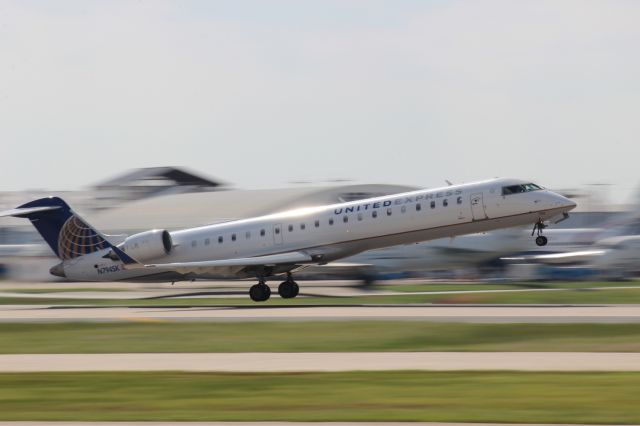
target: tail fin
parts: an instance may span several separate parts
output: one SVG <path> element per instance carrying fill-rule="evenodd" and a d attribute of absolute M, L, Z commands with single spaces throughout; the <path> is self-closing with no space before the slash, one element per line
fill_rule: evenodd
<path fill-rule="evenodd" d="M 112 246 L 103 235 L 88 224 L 71 209 L 66 202 L 56 196 L 32 201 L 12 210 L 0 212 L 0 216 L 11 216 L 29 219 L 40 234 L 59 258 L 65 260 L 95 252 Z"/>

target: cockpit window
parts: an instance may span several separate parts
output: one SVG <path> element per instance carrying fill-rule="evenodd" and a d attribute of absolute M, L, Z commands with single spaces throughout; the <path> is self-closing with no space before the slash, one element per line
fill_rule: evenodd
<path fill-rule="evenodd" d="M 533 183 L 529 183 L 525 184 L 508 186 L 502 188 L 502 196 L 509 195 L 519 193 L 529 192 L 538 190 L 542 190 L 543 188 Z"/>

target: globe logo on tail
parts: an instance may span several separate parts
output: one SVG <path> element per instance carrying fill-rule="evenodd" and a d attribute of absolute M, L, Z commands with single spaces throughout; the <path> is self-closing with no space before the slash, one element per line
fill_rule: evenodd
<path fill-rule="evenodd" d="M 71 259 L 98 251 L 110 246 L 103 237 L 99 235 L 96 231 L 76 216 L 72 215 L 64 224 L 60 230 L 58 241 L 58 254 L 64 260 Z"/>

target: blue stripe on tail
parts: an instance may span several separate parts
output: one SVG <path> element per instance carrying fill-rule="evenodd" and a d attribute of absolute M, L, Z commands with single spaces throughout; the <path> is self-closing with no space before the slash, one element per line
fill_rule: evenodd
<path fill-rule="evenodd" d="M 18 208 L 44 207 L 55 206 L 60 208 L 53 210 L 14 215 L 18 217 L 28 218 L 58 257 L 65 260 L 95 252 L 112 246 L 104 237 L 73 212 L 66 202 L 56 196 L 32 201 L 21 206 Z"/>

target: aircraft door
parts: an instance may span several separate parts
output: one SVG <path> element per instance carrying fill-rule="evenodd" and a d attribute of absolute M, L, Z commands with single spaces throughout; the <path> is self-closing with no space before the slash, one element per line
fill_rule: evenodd
<path fill-rule="evenodd" d="M 471 194 L 471 198 L 470 202 L 471 206 L 473 221 L 483 220 L 488 218 L 485 208 L 483 200 L 483 193 L 474 193 L 476 194 Z"/>
<path fill-rule="evenodd" d="M 283 237 L 282 232 L 283 234 L 283 229 L 282 224 L 274 224 L 273 227 L 273 232 L 274 242 L 277 246 L 283 243 Z"/>

